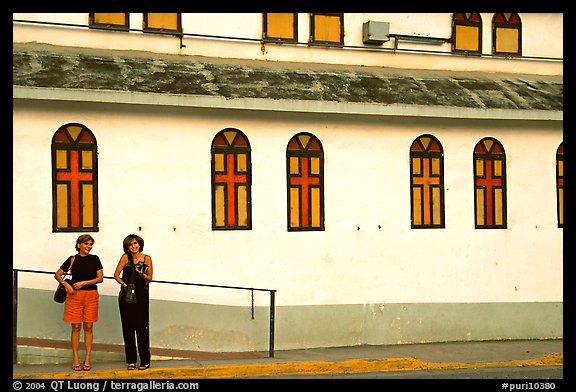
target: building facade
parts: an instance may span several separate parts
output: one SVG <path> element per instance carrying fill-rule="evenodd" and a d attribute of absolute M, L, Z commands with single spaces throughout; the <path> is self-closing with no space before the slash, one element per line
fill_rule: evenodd
<path fill-rule="evenodd" d="M 70 13 L 66 14 L 13 14 L 13 269 L 54 272 L 73 251 L 76 238 L 86 232 L 96 239 L 92 253 L 99 255 L 109 278 L 122 254 L 122 238 L 133 232 L 145 238 L 145 252 L 153 256 L 155 281 L 150 285 L 152 347 L 207 351 L 265 351 L 269 343 L 269 291 L 221 289 L 212 285 L 275 290 L 274 347 L 279 349 L 376 344 L 508 339 L 562 338 L 563 304 L 563 15 L 551 13 L 325 14 L 223 14 Z M 19 272 L 17 338 L 66 340 L 70 331 L 61 318 L 62 306 L 50 300 L 56 283 L 49 274 Z M 100 319 L 95 327 L 95 343 L 122 344 L 116 299 L 118 284 L 108 278 L 101 286 Z M 33 323 L 41 315 L 46 323 Z"/>

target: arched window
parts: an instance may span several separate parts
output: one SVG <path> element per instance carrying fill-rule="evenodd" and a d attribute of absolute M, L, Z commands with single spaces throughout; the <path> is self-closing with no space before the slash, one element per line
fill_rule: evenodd
<path fill-rule="evenodd" d="M 299 231 L 324 230 L 324 192 L 323 169 L 323 149 L 319 140 L 314 135 L 302 131 L 291 138 L 288 144 L 286 154 L 288 199 L 288 231 Z"/>
<path fill-rule="evenodd" d="M 482 52 L 482 20 L 479 13 L 454 13 L 452 23 L 452 52 L 465 52 L 479 54 Z"/>
<path fill-rule="evenodd" d="M 70 123 L 59 128 L 53 136 L 51 147 L 52 152 L 53 206 L 53 232 L 98 231 L 98 203 L 97 180 L 97 144 L 93 133 L 85 126 L 75 123 Z"/>
<path fill-rule="evenodd" d="M 411 186 L 411 228 L 445 228 L 445 222 L 444 216 L 443 151 L 442 146 L 438 139 L 431 135 L 426 134 L 417 138 L 412 144 L 410 148 L 410 164 L 411 174 L 410 178 Z"/>
<path fill-rule="evenodd" d="M 522 27 L 520 18 L 517 13 L 497 13 L 493 15 L 492 26 L 492 30 L 493 54 L 513 56 L 521 56 L 522 40 Z"/>
<path fill-rule="evenodd" d="M 556 177 L 557 199 L 557 211 L 558 227 L 563 227 L 563 141 L 558 148 L 556 154 Z"/>
<path fill-rule="evenodd" d="M 506 157 L 504 149 L 500 142 L 491 137 L 487 137 L 478 142 L 475 146 L 473 156 L 475 197 L 475 227 L 478 229 L 507 228 L 506 207 Z"/>
<path fill-rule="evenodd" d="M 212 141 L 211 154 L 212 202 L 212 230 L 234 230 L 251 229 L 251 151 L 248 139 L 240 130 L 228 128 L 219 132 Z"/>

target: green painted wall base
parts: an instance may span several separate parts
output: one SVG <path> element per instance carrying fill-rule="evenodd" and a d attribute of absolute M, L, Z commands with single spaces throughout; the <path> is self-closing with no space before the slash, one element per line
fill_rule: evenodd
<path fill-rule="evenodd" d="M 508 302 L 504 303 L 442 303 L 364 304 L 299 306 L 277 306 L 275 321 L 275 350 L 362 345 L 378 345 L 457 341 L 563 338 L 563 302 Z M 255 307 L 253 319 L 251 307 L 214 305 L 170 301 L 150 300 L 150 323 L 151 343 L 153 347 L 214 352 L 269 351 L 269 311 L 267 306 Z M 18 289 L 17 337 L 57 340 L 69 340 L 70 326 L 61 320 L 64 305 L 53 302 L 51 290 Z M 116 296 L 101 295 L 99 319 L 94 328 L 94 343 L 123 344 Z"/>

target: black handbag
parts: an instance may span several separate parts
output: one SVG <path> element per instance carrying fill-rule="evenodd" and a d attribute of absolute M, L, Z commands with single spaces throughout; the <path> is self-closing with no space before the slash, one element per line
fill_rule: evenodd
<path fill-rule="evenodd" d="M 126 304 L 137 304 L 136 287 L 134 281 L 136 273 L 135 268 L 131 274 L 128 282 L 126 287 L 122 286 L 120 290 L 119 297 L 120 302 Z"/>
<path fill-rule="evenodd" d="M 67 295 L 66 289 L 65 286 L 61 283 L 59 283 L 56 290 L 54 294 L 53 300 L 58 303 L 64 303 L 66 299 Z M 72 259 L 69 267 L 64 276 L 66 276 L 71 269 L 75 259 L 75 256 L 72 256 Z M 64 281 L 70 284 L 72 284 L 72 279 L 68 278 L 65 278 Z"/>

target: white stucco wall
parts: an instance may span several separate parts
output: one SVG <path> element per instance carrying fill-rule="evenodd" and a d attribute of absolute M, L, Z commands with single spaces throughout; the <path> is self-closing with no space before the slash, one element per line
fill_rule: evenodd
<path fill-rule="evenodd" d="M 80 122 L 94 132 L 98 143 L 100 232 L 92 233 L 96 240 L 93 252 L 101 257 L 106 275 L 111 276 L 122 251 L 121 242 L 127 234 L 135 232 L 146 240 L 145 251 L 154 257 L 155 279 L 277 289 L 277 305 L 347 304 L 360 303 L 562 301 L 562 230 L 556 227 L 555 152 L 563 137 L 559 123 L 530 122 L 511 124 L 490 121 L 418 120 L 381 117 L 268 113 L 264 112 L 142 107 L 129 105 L 29 104 L 14 103 L 13 214 L 14 268 L 55 270 L 72 252 L 77 233 L 52 233 L 50 144 L 53 133 L 66 122 Z M 252 149 L 252 231 L 211 231 L 210 192 L 210 144 L 215 134 L 225 127 L 237 127 L 248 136 Z M 325 154 L 325 232 L 286 232 L 285 148 L 290 137 L 301 130 L 311 132 L 321 140 Z M 446 229 L 410 229 L 409 146 L 422 133 L 431 133 L 443 143 L 445 158 Z M 501 141 L 507 153 L 508 230 L 475 230 L 473 215 L 472 150 L 477 142 L 488 135 Z M 245 296 L 204 289 L 180 289 L 152 284 L 151 294 L 154 298 L 247 304 Z M 44 277 L 41 284 L 38 279 L 22 278 L 23 287 L 54 286 L 54 281 Z M 268 304 L 267 294 L 256 294 L 256 304 Z M 117 288 L 112 283 L 102 288 L 115 294 Z"/>
<path fill-rule="evenodd" d="M 298 13 L 298 45 L 261 44 L 262 32 L 262 13 L 182 13 L 183 32 L 188 35 L 181 40 L 174 36 L 162 36 L 134 31 L 130 33 L 83 28 L 15 23 L 13 27 L 13 42 L 37 42 L 57 45 L 140 51 L 185 55 L 254 59 L 272 61 L 293 61 L 317 63 L 348 64 L 416 69 L 438 69 L 495 72 L 530 73 L 546 75 L 562 75 L 562 62 L 473 56 L 451 56 L 451 44 L 431 45 L 402 41 L 398 47 L 400 51 L 393 52 L 394 44 L 393 39 L 382 45 L 365 45 L 362 41 L 362 24 L 368 21 L 390 22 L 390 34 L 398 34 L 442 38 L 450 38 L 452 13 L 344 13 L 344 43 L 348 48 L 327 48 L 306 45 L 310 34 L 310 17 L 308 13 Z M 520 13 L 522 24 L 522 55 L 530 57 L 547 57 L 559 59 L 563 58 L 563 13 Z M 88 26 L 88 13 L 13 13 L 12 19 Z M 483 25 L 482 42 L 482 53 L 490 56 L 492 49 L 492 13 L 481 13 Z M 142 13 L 129 13 L 130 29 L 141 30 L 143 18 Z M 190 36 L 192 34 L 250 39 L 255 41 L 214 39 Z M 402 52 L 406 49 L 441 52 L 424 56 L 420 53 Z"/>

